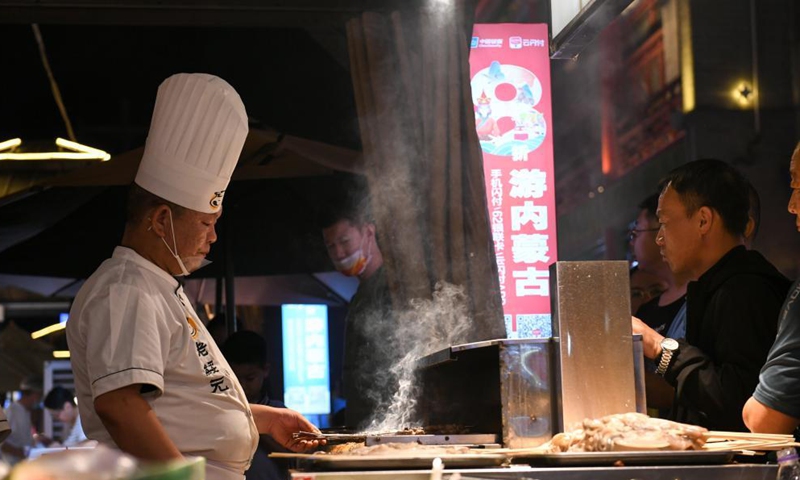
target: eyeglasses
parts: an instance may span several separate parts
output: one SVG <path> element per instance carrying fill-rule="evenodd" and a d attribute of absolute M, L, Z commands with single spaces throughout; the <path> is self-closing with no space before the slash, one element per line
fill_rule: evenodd
<path fill-rule="evenodd" d="M 629 231 L 628 236 L 631 241 L 632 241 L 640 234 L 646 232 L 656 232 L 660 230 L 660 226 L 655 228 L 643 229 L 636 229 L 634 228 Z"/>
<path fill-rule="evenodd" d="M 658 286 L 654 286 L 647 288 L 639 288 L 635 287 L 631 289 L 631 299 L 643 299 L 648 300 L 659 296 L 663 294 L 666 289 L 662 287 Z"/>

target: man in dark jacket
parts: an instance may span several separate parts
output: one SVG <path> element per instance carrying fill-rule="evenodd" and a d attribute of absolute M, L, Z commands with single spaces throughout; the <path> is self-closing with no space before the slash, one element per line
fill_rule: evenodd
<path fill-rule="evenodd" d="M 689 283 L 687 291 L 686 339 L 665 338 L 637 319 L 633 318 L 633 331 L 643 335 L 644 354 L 655 361 L 658 373 L 677 390 L 671 414 L 672 419 L 720 430 L 746 430 L 741 417 L 741 409 L 758 382 L 758 375 L 776 334 L 778 313 L 791 283 L 759 253 L 744 248 L 743 240 L 748 218 L 749 203 L 747 182 L 736 169 L 719 160 L 697 160 L 673 170 L 664 181 L 657 212 L 660 226 L 656 241 L 672 272 L 698 280 Z"/>
<path fill-rule="evenodd" d="M 397 328 L 397 319 L 393 314 L 391 295 L 383 265 L 383 259 L 377 237 L 375 224 L 370 221 L 363 208 L 349 199 L 333 201 L 320 215 L 318 221 L 328 253 L 336 269 L 344 275 L 358 278 L 359 286 L 349 305 L 346 320 L 342 382 L 347 403 L 345 415 L 347 427 L 356 430 L 367 428 L 372 420 L 391 404 L 393 394 L 397 389 L 397 379 L 392 369 L 402 355 L 394 339 Z"/>

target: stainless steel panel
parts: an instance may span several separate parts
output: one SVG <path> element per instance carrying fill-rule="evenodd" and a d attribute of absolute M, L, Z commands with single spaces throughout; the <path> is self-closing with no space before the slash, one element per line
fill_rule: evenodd
<path fill-rule="evenodd" d="M 531 339 L 523 343 L 510 342 L 500 345 L 500 378 L 502 413 L 502 433 L 504 445 L 510 448 L 522 448 L 538 446 L 549 440 L 555 432 L 553 417 L 552 353 L 553 345 L 549 340 Z"/>
<path fill-rule="evenodd" d="M 501 433 L 503 444 L 507 447 L 518 448 L 538 446 L 551 438 L 554 433 L 553 370 L 554 344 L 552 339 L 514 339 L 453 346 L 446 352 L 437 352 L 421 359 L 417 364 L 421 388 L 419 402 L 422 425 L 459 425 L 467 427 L 471 433 Z"/>
<path fill-rule="evenodd" d="M 640 333 L 632 336 L 633 344 L 634 378 L 636 401 L 636 412 L 646 414 L 647 412 L 645 376 L 645 368 L 643 350 L 643 337 Z"/>
<path fill-rule="evenodd" d="M 629 271 L 627 261 L 598 261 L 594 262 L 557 262 L 551 265 L 551 298 L 553 318 L 553 334 L 559 338 L 558 365 L 559 431 L 587 418 L 597 418 L 610 414 L 636 411 L 636 403 L 630 307 Z"/>

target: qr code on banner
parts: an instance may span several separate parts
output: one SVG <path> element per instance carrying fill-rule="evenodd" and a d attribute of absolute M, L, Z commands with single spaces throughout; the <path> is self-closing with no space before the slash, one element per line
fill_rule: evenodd
<path fill-rule="evenodd" d="M 517 322 L 517 330 L 518 338 L 548 338 L 552 336 L 552 331 L 551 314 L 520 314 L 516 316 Z"/>
<path fill-rule="evenodd" d="M 512 330 L 513 327 L 512 322 L 512 318 L 513 318 L 511 314 L 504 314 L 505 331 L 506 331 L 508 339 L 514 339 L 519 338 L 518 330 Z"/>

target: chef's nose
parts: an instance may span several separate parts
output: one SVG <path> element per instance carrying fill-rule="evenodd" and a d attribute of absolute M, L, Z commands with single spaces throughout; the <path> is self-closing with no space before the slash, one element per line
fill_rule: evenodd
<path fill-rule="evenodd" d="M 210 231 L 208 237 L 209 244 L 212 244 L 216 242 L 217 238 L 216 229 L 215 225 L 211 225 Z"/>

